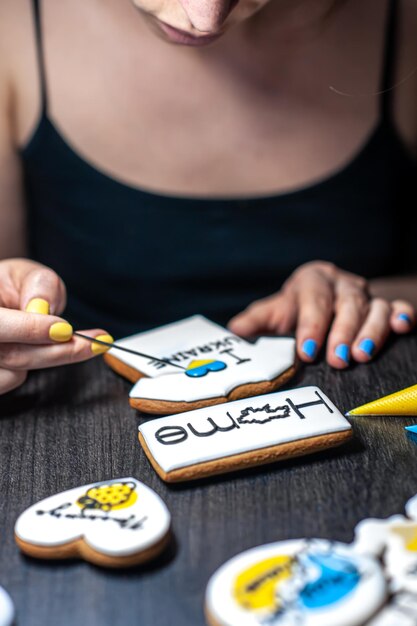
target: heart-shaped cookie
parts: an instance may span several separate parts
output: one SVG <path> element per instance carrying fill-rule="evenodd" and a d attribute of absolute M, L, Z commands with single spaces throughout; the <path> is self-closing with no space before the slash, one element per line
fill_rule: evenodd
<path fill-rule="evenodd" d="M 33 557 L 45 559 L 57 559 L 80 558 L 98 565 L 108 567 L 124 567 L 136 565 L 151 559 L 161 552 L 170 540 L 170 513 L 161 498 L 151 489 L 134 478 L 122 478 L 78 487 L 49 497 L 28 508 L 18 519 L 15 526 L 15 539 L 22 552 Z"/>

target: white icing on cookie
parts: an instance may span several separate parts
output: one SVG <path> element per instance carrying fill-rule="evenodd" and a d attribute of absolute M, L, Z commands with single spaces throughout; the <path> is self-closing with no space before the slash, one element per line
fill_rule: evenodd
<path fill-rule="evenodd" d="M 408 517 L 414 520 L 417 520 L 417 495 L 415 495 L 409 500 L 408 501 L 405 506 L 405 510 Z"/>
<path fill-rule="evenodd" d="M 128 556 L 142 551 L 159 542 L 168 532 L 170 525 L 170 514 L 162 499 L 151 489 L 134 478 L 124 478 L 78 487 L 49 497 L 28 508 L 18 519 L 15 526 L 15 535 L 23 541 L 40 547 L 58 547 L 81 537 L 93 549 L 107 556 L 114 557 Z"/>
<path fill-rule="evenodd" d="M 209 581 L 206 591 L 206 610 L 216 623 L 223 626 L 362 626 L 382 605 L 386 596 L 386 586 L 382 570 L 377 561 L 371 557 L 356 554 L 349 545 L 314 539 L 304 539 L 274 543 L 257 547 L 242 553 L 230 560 L 218 569 Z"/>
<path fill-rule="evenodd" d="M 139 430 L 158 465 L 166 472 L 208 461 L 311 437 L 350 430 L 350 424 L 335 406 L 319 388 L 312 386 L 254 397 L 148 421 L 140 426 Z"/>
<path fill-rule="evenodd" d="M 386 550 L 384 554 L 384 561 L 386 573 L 390 581 L 390 587 L 393 592 L 406 591 L 417 595 L 417 521 L 406 520 L 390 526 L 387 538 Z"/>
<path fill-rule="evenodd" d="M 372 554 L 382 557 L 387 578 L 389 582 L 390 590 L 394 592 L 405 591 L 412 593 L 417 593 L 417 521 L 410 520 L 400 514 L 383 520 L 373 519 L 365 519 L 358 524 L 355 530 L 355 540 L 352 544 L 357 552 Z"/>
<path fill-rule="evenodd" d="M 165 325 L 156 329 L 137 334 L 117 341 L 120 346 L 148 354 L 161 359 L 167 359 L 186 368 L 194 360 L 224 358 L 219 356 L 221 351 L 249 345 L 247 341 L 236 336 L 226 329 L 200 315 L 195 315 L 180 321 Z M 107 352 L 129 366 L 152 378 L 180 372 L 177 367 L 133 355 L 113 348 Z"/>
<path fill-rule="evenodd" d="M 401 515 L 395 515 L 386 519 L 370 518 L 365 519 L 358 523 L 355 529 L 355 538 L 353 544 L 356 551 L 362 554 L 371 554 L 375 556 L 381 556 L 386 547 L 392 524 L 399 524 L 407 519 Z"/>
<path fill-rule="evenodd" d="M 108 352 L 120 361 L 144 374 L 149 378 L 141 378 L 131 391 L 130 397 L 150 400 L 190 402 L 198 400 L 225 396 L 238 386 L 247 384 L 273 380 L 293 366 L 295 361 L 295 340 L 291 338 L 261 338 L 254 345 L 200 315 L 195 316 L 117 341 L 118 345 L 176 363 L 184 369 L 120 351 L 113 348 Z M 192 377 L 185 374 L 186 369 L 205 361 L 220 362 L 224 366 L 199 377 Z"/>
<path fill-rule="evenodd" d="M 8 593 L 0 586 L 0 626 L 10 626 L 13 622 L 15 613 L 13 603 Z"/>
<path fill-rule="evenodd" d="M 232 390 L 241 385 L 273 380 L 293 366 L 295 358 L 295 340 L 291 338 L 261 338 L 253 345 L 246 342 L 217 352 L 209 357 L 225 363 L 227 367 L 221 371 L 209 372 L 200 378 L 192 378 L 180 371 L 155 378 L 142 378 L 135 384 L 130 393 L 130 398 L 141 398 L 149 400 L 159 400 L 175 402 L 189 402 L 205 399 L 220 397 L 226 397 Z"/>
<path fill-rule="evenodd" d="M 417 622 L 417 596 L 406 593 L 401 593 L 394 596 L 387 607 L 383 608 L 378 614 L 367 626 L 416 626 Z"/>

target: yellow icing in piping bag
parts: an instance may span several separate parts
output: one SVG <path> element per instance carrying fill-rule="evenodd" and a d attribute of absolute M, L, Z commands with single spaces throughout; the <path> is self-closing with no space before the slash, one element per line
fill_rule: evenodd
<path fill-rule="evenodd" d="M 379 416 L 387 415 L 398 416 L 417 416 L 417 384 L 380 398 L 346 412 L 346 416 L 370 416 L 374 415 Z"/>

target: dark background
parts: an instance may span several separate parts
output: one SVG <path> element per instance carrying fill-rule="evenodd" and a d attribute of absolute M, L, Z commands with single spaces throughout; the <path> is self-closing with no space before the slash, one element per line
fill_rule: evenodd
<path fill-rule="evenodd" d="M 239 552 L 262 543 L 300 537 L 321 537 L 351 542 L 356 522 L 366 517 L 383 517 L 402 512 L 406 500 L 417 492 L 417 446 L 405 435 L 404 426 L 417 421 L 413 418 L 353 418 L 354 440 L 335 450 L 295 460 L 177 486 L 168 486 L 161 481 L 151 467 L 137 441 L 137 427 L 143 418 L 128 405 L 128 395 L 131 385 L 111 371 L 100 358 L 88 363 L 32 373 L 23 389 L 0 398 L 0 508 L 0 584 L 7 589 L 16 605 L 18 626 L 72 625 L 199 626 L 204 624 L 203 607 L 205 587 L 210 576 L 222 563 Z M 35 502 L 60 491 L 97 481 L 133 476 L 149 485 L 164 499 L 172 514 L 175 539 L 170 549 L 153 563 L 130 570 L 118 571 L 100 569 L 85 562 L 41 562 L 22 556 L 14 542 L 13 529 L 18 515 Z M 320 358 L 317 364 L 304 366 L 287 386 L 318 385 L 343 412 L 370 400 L 416 383 L 417 336 L 395 338 L 372 364 L 352 366 L 348 371 L 334 371 Z"/>

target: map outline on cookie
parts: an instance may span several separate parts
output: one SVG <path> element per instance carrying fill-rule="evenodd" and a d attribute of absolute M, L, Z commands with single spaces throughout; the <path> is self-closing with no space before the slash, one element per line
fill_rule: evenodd
<path fill-rule="evenodd" d="M 351 425 L 326 395 L 317 386 L 307 386 L 239 400 L 147 421 L 139 426 L 139 441 L 156 472 L 166 482 L 186 481 L 260 465 L 320 451 L 346 442 L 352 435 Z"/>

